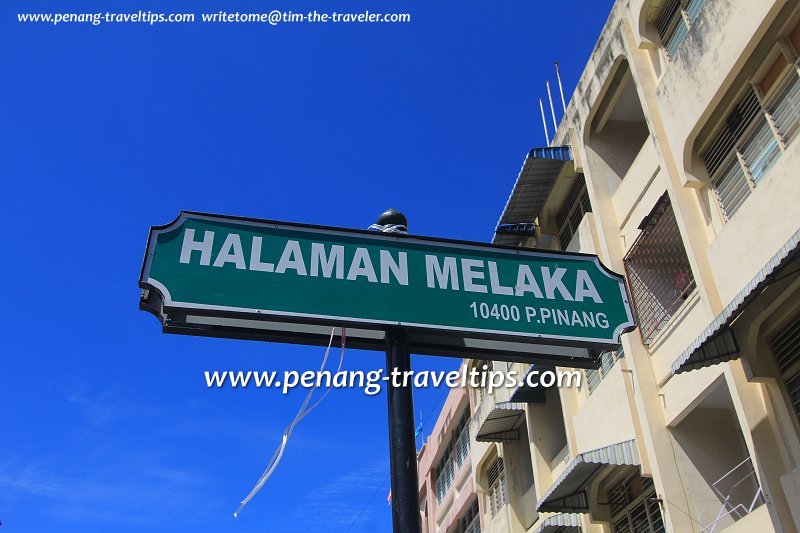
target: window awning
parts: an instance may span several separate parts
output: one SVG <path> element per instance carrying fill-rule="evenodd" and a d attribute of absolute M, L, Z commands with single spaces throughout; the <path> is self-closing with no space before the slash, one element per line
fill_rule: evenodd
<path fill-rule="evenodd" d="M 502 442 L 519 440 L 519 429 L 525 421 L 525 413 L 524 408 L 525 404 L 513 402 L 497 402 L 487 416 L 477 433 L 475 439 L 480 442 Z"/>
<path fill-rule="evenodd" d="M 554 370 L 554 367 L 531 364 L 522 380 L 523 384 L 516 388 L 510 397 L 510 402 L 525 403 L 546 403 L 546 397 L 545 389 L 541 386 L 537 387 L 532 387 L 528 385 L 528 376 L 535 370 L 542 372 L 549 370 Z"/>
<path fill-rule="evenodd" d="M 580 454 L 571 461 L 567 467 L 539 501 L 536 508 L 540 512 L 571 512 L 586 513 L 589 508 L 586 490 L 593 480 L 607 468 L 623 468 L 640 465 L 640 461 L 635 440 L 630 440 Z"/>
<path fill-rule="evenodd" d="M 785 270 L 790 264 L 794 264 L 800 253 L 800 230 L 798 230 L 764 266 L 715 319 L 672 364 L 672 373 L 676 374 L 736 359 L 741 355 L 738 346 L 730 326 L 745 309 L 767 286 L 785 276 L 798 273 L 797 269 Z"/>
<path fill-rule="evenodd" d="M 582 530 L 581 518 L 579 514 L 573 513 L 559 513 L 545 518 L 542 522 L 532 533 L 580 533 Z"/>
<path fill-rule="evenodd" d="M 572 159 L 569 146 L 534 148 L 528 153 L 513 189 L 497 225 L 532 223 L 540 213 L 555 182 L 564 165 Z M 492 242 L 496 244 L 509 245 L 517 245 L 520 240 L 520 235 L 512 234 L 495 234 Z"/>

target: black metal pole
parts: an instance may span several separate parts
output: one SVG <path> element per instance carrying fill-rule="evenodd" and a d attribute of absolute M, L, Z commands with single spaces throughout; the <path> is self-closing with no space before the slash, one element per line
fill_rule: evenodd
<path fill-rule="evenodd" d="M 399 373 L 399 387 L 394 386 L 391 373 L 388 386 L 389 438 L 393 527 L 394 533 L 421 533 L 420 521 L 417 471 L 412 389 L 410 380 L 404 387 L 402 380 L 403 373 L 410 371 L 410 356 L 407 333 L 400 327 L 386 332 L 386 347 L 387 372 L 392 372 L 395 368 Z"/>
<path fill-rule="evenodd" d="M 404 328 L 396 327 L 386 331 L 386 360 L 389 379 L 387 390 L 388 400 L 389 438 L 392 508 L 393 528 L 394 533 L 421 533 L 418 488 L 412 388 L 410 378 L 407 384 L 403 378 L 411 368 L 408 335 Z M 385 232 L 398 233 L 407 233 L 407 218 L 397 210 L 389 209 L 380 215 L 377 222 L 378 228 Z"/>

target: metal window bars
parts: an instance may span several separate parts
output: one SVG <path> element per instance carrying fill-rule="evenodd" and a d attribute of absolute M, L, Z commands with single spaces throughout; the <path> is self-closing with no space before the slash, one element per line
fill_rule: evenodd
<path fill-rule="evenodd" d="M 685 9 L 686 15 L 690 23 L 694 22 L 700 14 L 702 8 L 706 1 L 707 0 L 689 0 L 686 2 Z"/>
<path fill-rule="evenodd" d="M 796 68 L 791 68 L 791 72 L 776 84 L 777 88 L 774 92 L 775 96 L 771 98 L 767 104 L 767 108 L 774 121 L 776 127 L 784 142 L 788 144 L 794 137 L 800 127 L 800 76 L 798 76 Z"/>
<path fill-rule="evenodd" d="M 704 155 L 703 160 L 712 182 L 716 196 L 726 219 L 730 219 L 750 194 L 752 186 L 746 172 L 738 145 L 751 129 L 752 125 L 756 123 L 760 115 L 760 107 L 756 93 L 750 88 L 739 104 L 732 111 L 728 116 L 722 129 Z"/>
<path fill-rule="evenodd" d="M 739 103 L 732 109 L 720 131 L 703 156 L 703 161 L 710 176 L 714 176 L 719 169 L 734 151 L 739 140 L 745 133 L 753 121 L 758 117 L 760 109 L 757 94 L 750 88 Z"/>
<path fill-rule="evenodd" d="M 624 481 L 609 491 L 608 497 L 612 518 L 612 532 L 617 533 L 661 533 L 665 531 L 664 524 L 652 479 L 635 474 Z"/>
<path fill-rule="evenodd" d="M 455 473 L 462 466 L 469 456 L 470 445 L 469 420 L 470 422 L 469 412 L 465 411 L 455 429 L 456 439 L 448 444 L 442 457 L 437 466 L 437 477 L 435 489 L 436 493 L 437 503 L 439 503 L 443 500 L 453 483 L 455 478 Z"/>
<path fill-rule="evenodd" d="M 740 153 L 754 188 L 782 154 L 778 138 L 776 138 L 766 117 L 762 116 L 756 122 L 753 129 L 740 145 Z"/>
<path fill-rule="evenodd" d="M 588 393 L 591 394 L 614 366 L 617 360 L 624 357 L 624 352 L 621 346 L 618 350 L 602 352 L 600 356 L 600 368 L 596 369 L 589 369 L 585 370 L 585 377 Z"/>
<path fill-rule="evenodd" d="M 464 533 L 481 533 L 480 522 L 480 517 L 476 514 L 472 519 L 468 526 L 464 529 Z"/>
<path fill-rule="evenodd" d="M 453 455 L 453 448 L 452 443 L 448 443 L 443 453 L 436 466 L 436 475 L 437 475 L 435 488 L 437 503 L 439 503 L 443 500 L 454 480 Z"/>
<path fill-rule="evenodd" d="M 493 518 L 508 501 L 507 484 L 504 469 L 503 458 L 497 458 L 495 462 L 487 473 L 489 488 L 486 494 L 492 518 Z"/>
<path fill-rule="evenodd" d="M 671 57 L 670 50 L 670 45 L 673 41 L 673 37 L 682 21 L 681 8 L 679 0 L 668 0 L 665 5 L 656 23 L 656 29 L 662 44 L 667 51 L 667 55 Z"/>
<path fill-rule="evenodd" d="M 460 468 L 466 461 L 469 456 L 470 446 L 470 439 L 469 424 L 465 424 L 455 444 L 455 459 L 457 467 Z"/>
<path fill-rule="evenodd" d="M 703 160 L 712 182 L 715 193 L 726 220 L 731 218 L 779 158 L 800 129 L 800 78 L 796 61 L 776 83 L 763 104 L 753 87 L 747 91 L 741 101 L 728 116 L 725 124 L 704 155 Z"/>
<path fill-rule="evenodd" d="M 448 450 L 445 460 L 441 467 L 438 471 L 436 485 L 436 495 L 437 503 L 441 503 L 452 485 L 455 476 L 454 465 L 452 455 L 452 451 Z"/>
<path fill-rule="evenodd" d="M 452 533 L 480 533 L 480 521 L 477 497 L 458 521 L 456 528 Z"/>
<path fill-rule="evenodd" d="M 666 324 L 695 287 L 695 281 L 668 195 L 664 194 L 639 228 L 643 230 L 624 258 L 624 264 L 643 343 L 648 346 Z"/>
<path fill-rule="evenodd" d="M 678 50 L 688 35 L 692 25 L 699 15 L 706 0 L 668 0 L 656 22 L 656 30 L 667 54 L 670 59 L 674 58 Z"/>
<path fill-rule="evenodd" d="M 730 220 L 733 215 L 750 195 L 751 191 L 751 187 L 743 168 L 736 154 L 732 153 L 725 167 L 712 180 L 715 195 L 726 220 Z"/>
<path fill-rule="evenodd" d="M 795 319 L 781 330 L 772 341 L 773 351 L 778 368 L 786 388 L 791 408 L 800 422 L 800 314 Z"/>
<path fill-rule="evenodd" d="M 586 213 L 592 211 L 584 176 L 582 175 L 575 177 L 575 182 L 569 192 L 562 206 L 556 216 L 556 223 L 558 230 L 559 241 L 562 249 L 566 248 L 577 231 L 581 221 Z"/>

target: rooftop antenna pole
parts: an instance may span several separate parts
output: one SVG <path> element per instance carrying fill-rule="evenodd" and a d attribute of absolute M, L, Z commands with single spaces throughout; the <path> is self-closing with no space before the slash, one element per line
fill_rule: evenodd
<path fill-rule="evenodd" d="M 420 430 L 420 449 L 424 444 L 424 433 L 422 429 L 422 425 L 419 426 Z M 423 413 L 421 409 L 419 412 L 419 420 L 422 421 L 423 419 Z M 416 432 L 416 427 L 415 430 Z"/>
<path fill-rule="evenodd" d="M 558 127 L 554 110 L 554 106 L 550 87 L 549 80 L 546 83 L 547 91 L 549 102 L 552 117 L 554 128 L 554 136 L 557 131 Z"/>
<path fill-rule="evenodd" d="M 566 114 L 566 106 L 561 78 L 560 73 L 559 65 L 558 61 L 555 61 L 555 67 L 559 88 L 562 105 L 563 109 Z"/>
<path fill-rule="evenodd" d="M 544 131 L 546 138 L 547 146 L 550 146 L 550 142 L 548 130 L 546 120 L 544 108 L 542 98 L 539 98 L 540 109 L 541 111 L 541 115 L 543 123 Z"/>

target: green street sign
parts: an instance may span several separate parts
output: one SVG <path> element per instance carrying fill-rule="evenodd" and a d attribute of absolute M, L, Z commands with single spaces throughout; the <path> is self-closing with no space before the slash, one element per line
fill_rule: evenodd
<path fill-rule="evenodd" d="M 594 366 L 593 351 L 618 347 L 620 335 L 635 326 L 623 277 L 606 269 L 593 255 L 520 249 L 458 241 L 187 212 L 183 212 L 172 224 L 151 228 L 139 285 L 143 289 L 140 307 L 158 316 L 166 332 L 315 344 L 326 344 L 332 326 L 346 326 L 349 346 L 384 350 L 385 331 L 398 325 L 407 329 L 413 353 L 492 358 L 515 361 L 545 362 L 567 366 Z"/>

